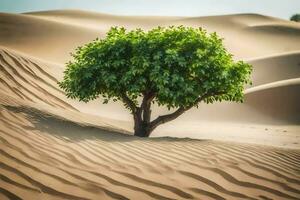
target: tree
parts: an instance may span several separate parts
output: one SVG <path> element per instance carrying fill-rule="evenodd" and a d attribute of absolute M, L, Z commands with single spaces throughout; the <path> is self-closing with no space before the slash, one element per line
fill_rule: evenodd
<path fill-rule="evenodd" d="M 291 21 L 300 22 L 300 14 L 297 14 L 293 15 L 290 19 Z"/>
<path fill-rule="evenodd" d="M 73 55 L 73 61 L 68 62 L 63 81 L 58 84 L 66 93 L 67 97 L 74 98 L 87 102 L 102 96 L 104 104 L 110 100 L 123 102 L 124 106 L 132 113 L 134 121 L 134 135 L 147 138 L 153 130 L 158 126 L 175 119 L 192 107 L 198 107 L 199 102 L 212 103 L 218 101 L 229 101 L 242 102 L 244 85 L 250 83 L 251 65 L 242 61 L 234 62 L 232 56 L 224 47 L 222 39 L 218 37 L 216 33 L 209 34 L 201 28 L 194 28 L 181 26 L 177 27 L 172 26 L 167 28 L 158 27 L 146 32 L 140 29 L 128 31 L 124 28 L 113 27 L 108 32 L 105 39 L 97 39 L 77 49 Z M 155 103 L 168 108 L 171 113 L 151 119 L 151 106 Z"/>

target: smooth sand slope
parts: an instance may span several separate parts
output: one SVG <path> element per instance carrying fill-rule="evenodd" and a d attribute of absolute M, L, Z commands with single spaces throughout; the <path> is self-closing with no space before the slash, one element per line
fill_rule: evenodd
<path fill-rule="evenodd" d="M 225 38 L 225 43 L 227 47 L 237 59 L 252 59 L 256 57 L 265 56 L 275 54 L 287 53 L 300 50 L 298 43 L 300 36 L 300 25 L 292 22 L 288 22 L 274 18 L 258 15 L 249 14 L 220 16 L 212 17 L 196 17 L 192 18 L 176 17 L 130 17 L 106 15 L 102 14 L 70 10 L 72 11 L 51 11 L 23 14 L 10 14 L 4 13 L 0 14 L 1 22 L 0 38 L 7 38 L 0 41 L 0 45 L 12 48 L 40 58 L 56 62 L 64 63 L 70 58 L 69 52 L 73 51 L 76 47 L 103 35 L 112 26 L 123 26 L 130 29 L 138 27 L 148 29 L 159 25 L 163 26 L 176 25 L 186 25 L 196 27 L 200 26 L 205 28 L 210 32 L 217 31 L 219 35 Z"/>
<path fill-rule="evenodd" d="M 0 199 L 170 199 L 277 199 L 300 199 L 300 74 L 300 26 L 295 23 L 264 16 L 252 14 L 189 18 L 177 17 L 127 17 L 72 10 L 70 11 L 50 11 L 21 14 L 0 14 L 0 161 Z M 64 63 L 70 58 L 69 54 L 76 47 L 94 39 L 103 36 L 110 26 L 121 25 L 130 28 L 141 27 L 147 29 L 160 25 L 172 25 L 202 26 L 210 31 L 218 31 L 225 39 L 226 47 L 239 59 L 246 59 L 254 66 L 253 77 L 253 85 L 246 88 L 244 104 L 222 103 L 211 105 L 200 105 L 199 109 L 193 109 L 175 121 L 160 127 L 152 136 L 169 136 L 197 138 L 201 140 L 168 138 L 170 137 L 141 139 L 130 136 L 132 128 L 131 115 L 118 103 L 111 103 L 103 106 L 99 100 L 86 104 L 67 99 L 56 83 L 63 77 Z M 154 116 L 167 111 L 161 108 L 155 107 Z"/>

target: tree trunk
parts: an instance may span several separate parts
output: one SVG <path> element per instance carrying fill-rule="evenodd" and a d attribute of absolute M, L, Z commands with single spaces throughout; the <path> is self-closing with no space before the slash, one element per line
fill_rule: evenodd
<path fill-rule="evenodd" d="M 151 127 L 150 129 L 151 111 L 151 102 L 156 94 L 150 92 L 146 94 L 145 94 L 141 105 L 136 111 L 134 114 L 134 134 L 135 136 L 144 137 L 149 137 L 149 136 L 153 129 Z"/>
<path fill-rule="evenodd" d="M 146 123 L 142 121 L 135 121 L 134 124 L 135 122 L 134 127 L 134 135 L 140 137 L 149 137 L 149 136 L 152 131 L 149 127 L 149 124 Z"/>

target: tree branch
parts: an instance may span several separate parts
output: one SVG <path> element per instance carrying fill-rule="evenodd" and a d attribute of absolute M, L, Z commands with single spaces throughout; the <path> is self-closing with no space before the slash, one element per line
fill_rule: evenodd
<path fill-rule="evenodd" d="M 175 119 L 186 111 L 187 110 L 183 107 L 178 108 L 174 113 L 173 111 L 173 113 L 161 116 L 158 117 L 150 123 L 150 129 L 152 130 L 156 128 L 158 126 L 162 124 Z"/>
<path fill-rule="evenodd" d="M 132 100 L 127 96 L 125 92 L 123 93 L 121 93 L 121 98 L 124 103 L 129 107 L 133 114 L 134 113 L 138 110 L 138 108 Z"/>
<path fill-rule="evenodd" d="M 216 93 L 210 94 L 206 94 L 200 97 L 192 104 L 186 107 L 180 107 L 174 112 L 173 113 L 161 116 L 158 117 L 150 123 L 150 129 L 152 130 L 156 128 L 158 126 L 167 122 L 171 121 L 175 119 L 185 112 L 186 111 L 190 109 L 206 98 L 217 95 L 221 95 L 226 93 L 224 92 L 218 92 Z"/>

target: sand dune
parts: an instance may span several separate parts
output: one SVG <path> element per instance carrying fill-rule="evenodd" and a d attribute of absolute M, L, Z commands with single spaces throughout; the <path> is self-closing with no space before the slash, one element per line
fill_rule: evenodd
<path fill-rule="evenodd" d="M 83 26 L 89 28 L 93 28 L 101 30 L 108 29 L 112 26 L 125 26 L 129 28 L 135 28 L 140 26 L 146 28 L 150 28 L 159 24 L 163 24 L 168 23 L 175 20 L 182 19 L 182 17 L 159 17 L 154 16 L 148 17 L 120 16 L 100 13 L 88 11 L 76 10 L 49 10 L 51 11 L 32 12 L 28 12 L 23 14 L 58 22 L 62 22 L 79 26 Z"/>
<path fill-rule="evenodd" d="M 72 112 L 80 110 L 88 112 L 90 110 L 94 109 L 92 105 L 88 110 L 86 104 L 68 99 L 58 86 L 58 78 L 61 78 L 63 69 L 60 65 L 56 65 L 52 63 L 47 63 L 7 49 L 3 48 L 0 51 L 0 67 L 2 75 L 0 78 L 0 86 L 2 99 L 0 98 L 2 104 L 8 105 L 12 104 L 12 100 L 3 99 L 5 95 L 8 99 L 12 99 L 23 102 L 16 105 L 30 104 L 30 107 L 36 107 L 45 111 L 52 111 L 52 113 L 66 117 L 66 112 Z M 109 120 L 109 118 L 98 118 L 98 122 L 93 124 L 98 124 L 104 123 L 120 125 L 125 123 L 117 120 Z M 70 114 L 69 119 L 75 119 L 77 118 L 71 115 L 78 115 L 82 114 L 77 112 L 76 114 Z M 91 118 L 97 118 L 97 116 L 85 116 L 91 123 Z M 127 125 L 120 128 L 128 129 Z M 53 109 L 60 110 L 59 112 L 53 111 Z"/>
<path fill-rule="evenodd" d="M 299 57 L 300 26 L 294 23 L 266 16 L 251 14 L 244 14 L 209 17 L 128 17 L 73 10 L 64 10 L 17 14 L 0 14 L 0 172 L 0 199 L 161 199 L 238 199 L 300 199 L 300 103 L 300 76 Z M 99 99 L 87 104 L 68 99 L 57 85 L 57 81 L 62 79 L 65 62 L 71 58 L 69 54 L 76 47 L 105 34 L 109 27 L 117 25 L 129 28 L 141 27 L 147 29 L 160 25 L 179 25 L 204 26 L 209 32 L 216 31 L 224 38 L 226 46 L 235 57 L 248 60 L 254 66 L 253 77 L 253 85 L 245 89 L 245 104 L 221 103 L 210 105 L 200 105 L 200 109 L 193 109 L 175 121 L 160 127 L 153 133 L 153 138 L 143 139 L 130 136 L 132 128 L 131 116 L 119 102 L 102 105 Z M 168 111 L 156 106 L 153 111 L 154 116 Z M 158 136 L 174 136 L 178 139 L 168 137 L 156 138 Z M 183 137 L 197 138 L 201 140 L 188 139 Z"/>
<path fill-rule="evenodd" d="M 103 35 L 112 26 L 123 26 L 130 29 L 139 27 L 146 29 L 159 26 L 180 25 L 187 25 L 195 27 L 204 27 L 210 32 L 217 31 L 219 35 L 225 39 L 225 44 L 236 59 L 252 59 L 256 57 L 289 52 L 300 50 L 298 43 L 300 36 L 298 33 L 300 29 L 300 25 L 284 21 L 279 19 L 253 14 L 230 15 L 211 17 L 195 17 L 191 18 L 183 17 L 132 17 L 116 16 L 83 11 L 69 10 L 64 10 L 60 11 L 47 11 L 23 14 L 1 14 L 1 27 L 6 31 L 0 31 L 0 37 L 7 39 L 2 41 L 0 45 L 24 52 L 33 56 L 55 62 L 65 63 L 70 58 L 69 53 L 73 51 L 76 47 Z"/>
<path fill-rule="evenodd" d="M 300 60 L 300 52 L 295 52 L 293 53 L 283 54 L 271 56 L 249 60 L 248 62 L 252 64 L 254 67 L 252 74 L 252 79 L 253 85 L 251 86 L 255 86 L 263 84 L 270 83 L 287 79 L 296 78 L 300 77 L 300 66 L 299 68 Z"/>
<path fill-rule="evenodd" d="M 17 107 L 1 106 L 1 186 L 2 194 L 13 199 L 134 199 L 299 199 L 300 193 L 299 151 L 250 145 L 184 139 L 156 138 L 144 140 L 123 135 L 117 135 L 110 132 L 105 132 L 91 127 L 79 126 L 75 123 L 50 117 L 34 110 Z"/>
<path fill-rule="evenodd" d="M 1 70 L 3 77 L 1 80 L 1 90 L 8 94 L 19 97 L 21 99 L 25 99 L 32 102 L 36 102 L 42 104 L 46 104 L 61 108 L 67 108 L 75 110 L 76 109 L 66 102 L 61 99 L 65 96 L 63 92 L 57 88 L 57 84 L 58 80 L 53 76 L 46 71 L 38 64 L 29 60 L 16 55 L 12 54 L 4 50 L 0 50 L 0 62 Z"/>
<path fill-rule="evenodd" d="M 1 29 L 0 34 L 0 38 L 7 38 L 0 40 L 0 45 L 9 48 L 49 61 L 60 63 L 65 63 L 70 57 L 70 52 L 74 50 L 77 46 L 88 42 L 102 35 L 104 35 L 99 30 L 91 29 L 87 29 L 80 27 L 58 22 L 54 22 L 30 16 L 17 14 L 12 14 L 0 13 L 0 25 Z"/>
<path fill-rule="evenodd" d="M 300 107 L 299 103 L 300 97 L 300 78 L 288 80 L 277 83 L 268 84 L 267 87 L 260 86 L 259 89 L 255 88 L 248 89 L 249 93 L 246 94 L 246 98 L 245 103 L 255 110 L 264 112 L 264 114 L 267 114 L 274 119 L 279 118 L 279 120 L 288 122 L 289 123 L 300 124 L 300 117 L 299 119 Z M 273 102 L 268 104 L 264 102 Z"/>

